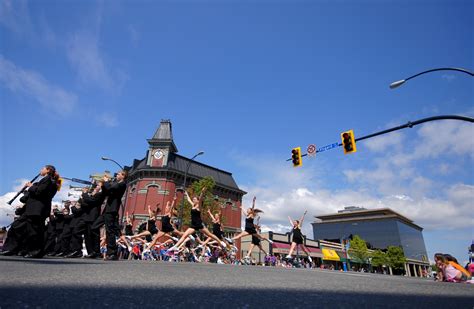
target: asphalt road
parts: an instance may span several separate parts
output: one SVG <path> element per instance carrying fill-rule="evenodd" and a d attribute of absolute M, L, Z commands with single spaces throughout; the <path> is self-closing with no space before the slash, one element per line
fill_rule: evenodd
<path fill-rule="evenodd" d="M 2 275 L 0 283 L 0 308 L 46 308 L 50 307 L 73 308 L 108 307 L 145 307 L 212 308 L 216 307 L 237 308 L 312 308 L 316 307 L 331 308 L 365 307 L 376 308 L 474 308 L 474 284 L 435 283 L 431 280 L 359 273 L 343 273 L 325 270 L 289 269 L 267 267 L 139 261 L 112 261 L 73 259 L 54 259 L 48 258 L 36 260 L 12 257 L 0 257 L 0 271 Z"/>

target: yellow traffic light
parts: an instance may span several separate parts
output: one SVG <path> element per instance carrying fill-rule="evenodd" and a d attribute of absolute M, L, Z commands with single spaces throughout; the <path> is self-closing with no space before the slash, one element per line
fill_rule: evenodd
<path fill-rule="evenodd" d="M 344 154 L 353 153 L 357 151 L 356 146 L 355 138 L 354 135 L 353 130 L 351 130 L 341 133 L 341 137 L 344 151 Z"/>
<path fill-rule="evenodd" d="M 292 158 L 293 166 L 296 167 L 302 166 L 302 160 L 301 151 L 301 147 L 297 147 L 292 149 Z"/>

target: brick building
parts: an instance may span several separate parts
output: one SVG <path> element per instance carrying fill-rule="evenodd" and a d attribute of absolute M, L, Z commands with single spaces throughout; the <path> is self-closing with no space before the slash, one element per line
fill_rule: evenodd
<path fill-rule="evenodd" d="M 241 212 L 239 207 L 242 202 L 242 196 L 247 193 L 240 189 L 233 178 L 231 173 L 195 161 L 177 154 L 178 150 L 173 140 L 172 125 L 169 120 L 162 120 L 152 139 L 148 139 L 149 148 L 144 158 L 139 160 L 135 159 L 132 166 L 128 167 L 129 175 L 126 194 L 123 201 L 127 212 L 134 215 L 134 227 L 142 221 L 148 218 L 148 204 L 153 208 L 159 202 L 162 215 L 167 201 L 172 201 L 175 192 L 177 192 L 176 210 L 178 210 L 184 193 L 179 189 L 183 186 L 185 174 L 187 169 L 186 187 L 206 176 L 212 177 L 216 183 L 213 192 L 216 202 L 220 205 L 225 221 L 225 235 L 230 236 L 241 231 Z M 157 227 L 160 228 L 161 223 L 157 220 Z"/>

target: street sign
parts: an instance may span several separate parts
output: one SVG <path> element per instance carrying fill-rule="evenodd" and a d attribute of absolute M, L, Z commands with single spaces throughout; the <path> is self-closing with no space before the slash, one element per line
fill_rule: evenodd
<path fill-rule="evenodd" d="M 316 154 L 316 145 L 312 144 L 310 144 L 307 149 L 307 152 L 309 156 L 315 156 Z"/>
<path fill-rule="evenodd" d="M 321 147 L 316 151 L 318 152 L 322 152 L 335 148 L 339 146 L 339 143 L 334 143 L 332 144 L 331 144 Z"/>

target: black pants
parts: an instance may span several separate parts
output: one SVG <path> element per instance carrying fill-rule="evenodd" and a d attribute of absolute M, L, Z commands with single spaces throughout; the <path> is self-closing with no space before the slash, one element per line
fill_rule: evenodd
<path fill-rule="evenodd" d="M 70 253 L 71 251 L 70 247 L 71 243 L 72 233 L 73 226 L 68 225 L 64 225 L 64 228 L 58 239 L 59 247 L 59 251 L 65 253 Z"/>
<path fill-rule="evenodd" d="M 49 232 L 45 234 L 47 235 L 44 250 L 45 253 L 52 253 L 55 251 L 57 234 L 56 235 L 56 230 L 54 230 Z"/>
<path fill-rule="evenodd" d="M 45 223 L 45 218 L 41 216 L 27 216 L 26 223 L 27 223 L 26 228 L 26 236 L 25 247 L 26 251 L 32 254 L 43 254 L 44 243 Z"/>
<path fill-rule="evenodd" d="M 83 219 L 79 219 L 76 224 L 72 233 L 71 250 L 76 251 L 82 250 L 82 245 L 84 239 L 86 248 L 88 254 L 100 254 L 100 244 L 99 229 L 93 230 L 92 227 L 93 222 L 87 222 Z"/>
<path fill-rule="evenodd" d="M 56 253 L 60 253 L 61 251 L 61 237 L 63 230 L 64 229 L 56 229 L 55 232 L 56 236 L 55 240 L 55 244 L 53 252 Z"/>
<path fill-rule="evenodd" d="M 27 222 L 27 216 L 23 215 L 18 218 L 12 223 L 10 228 L 7 233 L 7 237 L 3 246 L 3 250 L 6 251 L 18 252 L 24 250 L 26 250 L 25 245 L 26 238 Z"/>
<path fill-rule="evenodd" d="M 107 243 L 107 255 L 110 256 L 117 255 L 117 250 L 116 237 L 120 236 L 119 220 L 118 213 L 104 213 L 103 216 L 105 224 Z"/>
<path fill-rule="evenodd" d="M 100 229 L 93 229 L 93 222 L 86 222 L 86 229 L 84 237 L 85 241 L 86 247 L 88 254 L 95 254 L 99 255 L 100 253 Z"/>

